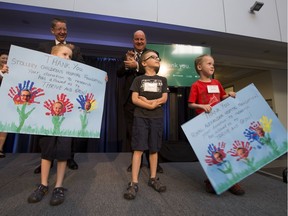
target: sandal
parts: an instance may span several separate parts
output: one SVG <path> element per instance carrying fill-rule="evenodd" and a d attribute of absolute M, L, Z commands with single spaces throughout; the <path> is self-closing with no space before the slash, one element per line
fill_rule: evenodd
<path fill-rule="evenodd" d="M 0 153 L 0 158 L 4 158 L 6 156 L 4 152 L 1 150 Z"/>

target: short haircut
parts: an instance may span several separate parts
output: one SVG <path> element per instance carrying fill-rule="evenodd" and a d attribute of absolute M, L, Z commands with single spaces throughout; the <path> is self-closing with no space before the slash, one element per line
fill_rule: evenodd
<path fill-rule="evenodd" d="M 159 58 L 159 53 L 157 51 L 150 49 L 146 50 L 146 51 L 142 53 L 140 61 L 141 64 L 148 56 L 146 55 L 151 52 L 155 53 Z"/>
<path fill-rule="evenodd" d="M 0 56 L 4 55 L 8 55 L 8 52 L 6 51 L 0 51 Z"/>
<path fill-rule="evenodd" d="M 209 54 L 204 54 L 199 56 L 195 59 L 194 64 L 194 66 L 196 71 L 199 76 L 200 74 L 199 75 L 200 72 L 197 67 L 203 60 L 204 57 L 210 57 L 214 58 Z"/>
<path fill-rule="evenodd" d="M 64 19 L 58 18 L 54 18 L 51 22 L 51 28 L 54 28 L 58 22 L 64 23 L 67 24 L 67 21 Z"/>

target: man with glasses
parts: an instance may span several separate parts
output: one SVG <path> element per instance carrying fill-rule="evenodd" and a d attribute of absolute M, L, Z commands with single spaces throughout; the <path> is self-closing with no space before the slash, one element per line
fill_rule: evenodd
<path fill-rule="evenodd" d="M 29 102 L 30 98 L 31 98 L 31 94 L 29 90 L 27 89 L 23 90 L 22 89 L 20 97 L 21 101 L 25 102 L 25 103 Z"/>
<path fill-rule="evenodd" d="M 125 81 L 124 86 L 122 90 L 122 102 L 124 111 L 125 129 L 124 147 L 123 150 L 126 151 L 131 151 L 131 143 L 132 131 L 133 117 L 135 106 L 132 102 L 131 97 L 131 93 L 130 88 L 133 82 L 134 78 L 145 73 L 139 66 L 140 56 L 141 58 L 142 53 L 146 51 L 146 46 L 147 42 L 145 33 L 141 30 L 137 30 L 133 35 L 133 50 L 128 50 L 123 59 L 123 61 L 120 67 L 117 71 L 117 76 L 120 78 L 124 77 Z M 157 172 L 163 173 L 162 167 L 158 164 L 157 168 Z M 132 168 L 132 164 L 130 164 L 126 171 L 131 172 Z M 149 162 L 149 153 L 145 153 L 148 164 Z"/>
<path fill-rule="evenodd" d="M 72 60 L 82 63 L 84 63 L 84 60 L 79 47 L 69 43 L 66 40 L 68 34 L 66 33 L 68 32 L 67 28 L 67 24 L 66 20 L 57 18 L 54 18 L 51 23 L 51 27 L 50 31 L 54 36 L 55 37 L 53 41 L 49 41 L 39 44 L 38 52 L 39 51 L 44 52 L 50 54 L 51 54 L 51 50 L 53 46 L 60 44 L 69 44 L 72 49 L 73 53 L 72 54 Z M 75 162 L 74 157 L 74 153 L 78 147 L 82 149 L 83 147 L 87 145 L 88 139 L 80 138 L 73 138 L 73 142 L 71 144 L 72 146 L 71 159 L 67 160 L 67 164 L 68 168 L 74 170 L 78 169 L 78 164 Z M 41 165 L 39 165 L 34 171 L 35 175 L 36 174 L 41 172 Z M 37 144 L 39 141 L 39 135 L 38 137 L 33 137 L 36 139 L 34 140 Z M 51 168 L 53 165 L 53 163 L 51 163 Z"/>

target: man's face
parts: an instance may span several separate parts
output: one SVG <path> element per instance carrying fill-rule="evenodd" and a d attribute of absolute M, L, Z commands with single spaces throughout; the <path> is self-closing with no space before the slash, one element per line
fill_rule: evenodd
<path fill-rule="evenodd" d="M 8 59 L 8 55 L 4 54 L 3 53 L 0 57 L 0 65 L 2 65 L 7 64 Z"/>
<path fill-rule="evenodd" d="M 133 39 L 133 41 L 134 49 L 139 52 L 141 52 L 145 49 L 147 41 L 146 43 L 146 37 L 144 33 L 145 32 L 140 31 L 136 31 L 138 32 L 135 32 Z"/>
<path fill-rule="evenodd" d="M 64 42 L 67 36 L 67 30 L 66 23 L 61 22 L 57 22 L 54 28 L 51 28 L 51 32 L 59 42 Z"/>

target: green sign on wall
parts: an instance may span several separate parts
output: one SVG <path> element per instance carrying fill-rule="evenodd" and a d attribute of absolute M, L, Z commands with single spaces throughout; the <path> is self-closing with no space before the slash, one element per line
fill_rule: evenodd
<path fill-rule="evenodd" d="M 203 54 L 210 54 L 211 52 L 210 48 L 206 47 L 186 45 L 176 44 L 165 45 L 161 44 L 147 44 L 147 49 L 152 49 L 159 52 L 160 58 L 162 59 L 160 69 L 158 75 L 166 77 L 168 82 L 168 86 L 181 87 L 190 87 L 192 83 L 199 79 L 199 76 L 196 71 L 194 67 L 194 62 L 195 58 Z"/>

